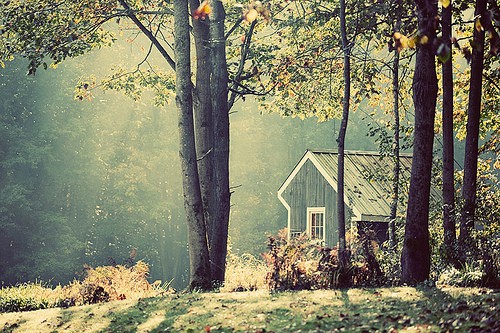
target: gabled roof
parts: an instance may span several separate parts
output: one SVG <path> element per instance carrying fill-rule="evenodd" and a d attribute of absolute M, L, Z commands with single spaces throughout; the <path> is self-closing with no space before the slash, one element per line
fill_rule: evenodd
<path fill-rule="evenodd" d="M 390 214 L 391 179 L 393 170 L 393 163 L 391 157 L 381 157 L 379 153 L 362 151 L 345 151 L 344 166 L 344 181 L 345 201 L 348 206 L 353 209 L 355 220 L 370 221 L 384 221 Z M 278 198 L 289 209 L 289 205 L 281 196 L 306 161 L 310 160 L 335 191 L 337 187 L 337 174 L 338 152 L 331 150 L 307 150 L 285 181 L 278 190 Z M 401 154 L 400 158 L 401 168 L 401 173 L 409 175 L 411 168 L 411 155 Z"/>

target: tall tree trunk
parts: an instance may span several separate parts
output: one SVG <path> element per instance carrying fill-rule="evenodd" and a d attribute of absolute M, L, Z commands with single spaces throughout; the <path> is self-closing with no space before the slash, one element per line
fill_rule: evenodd
<path fill-rule="evenodd" d="M 444 249 L 446 257 L 452 262 L 455 262 L 456 242 L 455 210 L 454 181 L 454 145 L 453 122 L 453 82 L 451 42 L 452 32 L 451 34 L 452 20 L 452 5 L 450 1 L 448 7 L 442 9 L 442 29 L 443 41 L 448 47 L 450 51 L 450 59 L 442 64 L 442 77 L 443 99 L 442 119 L 443 125 L 443 172 L 442 176 L 443 186 L 443 219 L 444 241 Z"/>
<path fill-rule="evenodd" d="M 477 176 L 478 143 L 479 133 L 479 126 L 481 102 L 482 84 L 482 78 L 484 55 L 484 45 L 485 33 L 483 29 L 474 29 L 473 42 L 474 46 L 472 52 L 470 85 L 469 96 L 467 125 L 466 127 L 467 131 L 465 145 L 464 176 L 462 192 L 464 203 L 460 224 L 459 242 L 461 251 L 461 260 L 464 261 L 468 250 L 471 250 L 473 246 L 470 234 L 474 226 L 474 219 L 476 200 Z M 486 12 L 486 8 L 487 0 L 476 0 L 475 16 L 479 17 Z"/>
<path fill-rule="evenodd" d="M 189 289 L 207 289 L 211 288 L 209 258 L 203 209 L 197 164 L 194 130 L 191 74 L 190 51 L 190 40 L 188 6 L 187 0 L 174 0 L 175 35 L 176 73 L 176 102 L 178 110 L 178 122 L 180 145 L 179 155 L 180 155 L 183 184 L 184 204 L 188 227 L 188 240 L 190 263 L 190 276 Z"/>
<path fill-rule="evenodd" d="M 431 45 L 436 36 L 435 27 L 435 20 L 437 16 L 437 1 L 431 0 L 416 0 L 419 32 L 428 37 L 430 42 L 418 46 L 416 55 L 415 72 L 413 80 L 413 99 L 415 110 L 415 122 L 413 156 L 403 249 L 401 261 L 402 274 L 401 278 L 402 282 L 412 284 L 428 279 L 430 268 L 430 253 L 428 224 L 430 187 L 434 133 L 434 123 L 437 92 L 437 82 L 435 58 Z"/>
<path fill-rule="evenodd" d="M 211 82 L 210 84 L 211 72 L 210 47 L 209 42 L 210 37 L 208 20 L 192 20 L 193 28 L 194 43 L 196 50 L 196 86 L 193 91 L 193 100 L 195 119 L 196 144 L 198 160 L 198 169 L 205 221 L 207 231 L 208 243 L 212 244 L 212 233 L 210 232 L 213 228 L 216 208 L 215 196 L 213 138 L 214 135 L 211 93 Z M 191 12 L 195 11 L 200 5 L 200 0 L 189 0 Z"/>
<path fill-rule="evenodd" d="M 400 60 L 399 53 L 396 49 L 395 51 L 392 69 L 393 78 L 392 82 L 393 102 L 394 131 L 393 142 L 393 157 L 394 163 L 392 185 L 392 199 L 390 208 L 389 227 L 389 246 L 393 249 L 396 245 L 396 239 L 395 226 L 399 197 L 399 187 L 400 165 L 400 131 L 399 108 L 399 64 Z M 395 8 L 397 15 L 394 32 L 398 32 L 401 25 L 401 14 L 401 0 L 395 0 L 396 8 Z"/>
<path fill-rule="evenodd" d="M 344 152 L 345 148 L 345 138 L 347 129 L 349 112 L 350 98 L 350 53 L 351 47 L 347 38 L 346 23 L 346 7 L 345 0 L 340 0 L 340 23 L 344 64 L 344 70 L 343 74 L 344 78 L 344 94 L 342 103 L 343 107 L 342 119 L 337 140 L 338 148 L 338 171 L 337 188 L 338 196 L 337 200 L 338 220 L 339 246 L 339 254 L 341 260 L 346 260 L 346 237 L 344 191 L 344 160 L 345 156 Z"/>
<path fill-rule="evenodd" d="M 228 98 L 228 73 L 227 68 L 225 39 L 224 32 L 225 12 L 222 2 L 217 0 L 211 0 L 212 9 L 212 13 L 210 17 L 210 41 L 212 68 L 211 88 L 212 94 L 212 103 L 214 127 L 214 158 L 216 207 L 217 207 L 214 223 L 211 231 L 210 254 L 212 278 L 213 284 L 220 284 L 224 282 L 227 250 L 227 241 L 229 220 L 230 204 L 229 175 L 229 121 Z"/>

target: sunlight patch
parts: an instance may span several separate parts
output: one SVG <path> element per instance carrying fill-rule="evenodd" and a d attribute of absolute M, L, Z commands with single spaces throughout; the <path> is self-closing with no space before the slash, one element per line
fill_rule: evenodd
<path fill-rule="evenodd" d="M 166 316 L 166 311 L 158 311 L 151 313 L 150 317 L 144 323 L 140 324 L 137 328 L 137 333 L 145 333 L 150 332 L 154 329 L 156 328 L 165 320 Z"/>

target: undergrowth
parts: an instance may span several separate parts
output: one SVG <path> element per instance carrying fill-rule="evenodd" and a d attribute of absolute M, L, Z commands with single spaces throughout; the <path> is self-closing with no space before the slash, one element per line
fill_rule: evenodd
<path fill-rule="evenodd" d="M 28 283 L 0 289 L 0 312 L 11 312 L 26 311 L 56 307 L 66 307 L 87 304 L 92 304 L 116 300 L 133 299 L 156 296 L 171 292 L 169 284 L 155 283 L 151 284 L 146 280 L 150 269 L 146 263 L 139 261 L 134 266 L 128 267 L 119 265 L 113 266 L 102 266 L 95 268 L 85 267 L 85 277 L 82 281 L 76 280 L 65 286 L 58 286 L 53 289 L 45 286 L 40 283 Z"/>
<path fill-rule="evenodd" d="M 267 283 L 270 290 L 334 289 L 355 286 L 369 286 L 380 285 L 383 281 L 383 274 L 375 255 L 378 245 L 368 237 L 360 238 L 351 236 L 349 249 L 346 260 L 339 260 L 338 247 L 330 248 L 322 246 L 310 239 L 304 234 L 288 240 L 286 229 L 279 231 L 277 236 L 268 237 L 269 252 L 264 256 L 269 269 L 266 278 Z"/>
<path fill-rule="evenodd" d="M 226 266 L 225 282 L 220 291 L 225 292 L 262 290 L 267 288 L 265 277 L 266 277 L 267 267 L 263 261 L 250 254 L 244 254 L 240 256 L 229 254 Z"/>

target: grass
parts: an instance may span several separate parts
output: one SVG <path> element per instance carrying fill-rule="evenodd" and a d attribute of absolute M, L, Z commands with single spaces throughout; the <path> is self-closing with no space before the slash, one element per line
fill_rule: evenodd
<path fill-rule="evenodd" d="M 258 332 L 427 332 L 496 332 L 500 331 L 500 293 L 485 289 L 467 288 L 394 287 L 388 288 L 306 291 L 274 293 L 259 291 L 231 293 L 199 293 L 173 294 L 160 297 L 118 301 L 73 307 L 66 309 L 52 309 L 0 314 L 0 332 L 38 332 L 42 333 L 63 332 Z"/>

